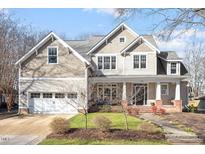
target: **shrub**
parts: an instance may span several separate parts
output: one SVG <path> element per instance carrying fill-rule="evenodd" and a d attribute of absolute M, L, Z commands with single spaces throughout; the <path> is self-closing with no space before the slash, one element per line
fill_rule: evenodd
<path fill-rule="evenodd" d="M 151 133 L 158 133 L 162 132 L 161 128 L 158 127 L 153 124 L 145 122 L 144 122 L 140 124 L 139 124 L 137 128 L 138 130 Z"/>
<path fill-rule="evenodd" d="M 154 114 L 157 114 L 157 106 L 152 106 L 151 109 Z"/>
<path fill-rule="evenodd" d="M 111 112 L 111 105 L 103 105 L 99 107 L 99 112 Z"/>
<path fill-rule="evenodd" d="M 101 115 L 102 116 L 96 116 L 93 120 L 94 123 L 96 127 L 103 131 L 108 131 L 111 127 L 112 122 L 107 118 L 106 117 Z"/>
<path fill-rule="evenodd" d="M 50 122 L 50 126 L 52 130 L 52 132 L 57 133 L 63 133 L 69 130 L 69 121 L 67 119 L 59 117 L 55 117 L 51 123 Z"/>

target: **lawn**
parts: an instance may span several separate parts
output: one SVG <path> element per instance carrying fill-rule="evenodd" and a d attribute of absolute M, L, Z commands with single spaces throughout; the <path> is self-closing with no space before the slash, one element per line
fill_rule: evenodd
<path fill-rule="evenodd" d="M 167 141 L 163 140 L 159 141 L 155 140 L 151 141 L 152 140 L 140 140 L 136 141 L 124 140 L 90 140 L 74 139 L 47 139 L 40 143 L 40 145 L 159 145 L 170 144 Z"/>
<path fill-rule="evenodd" d="M 163 130 L 159 127 L 156 126 L 136 117 L 131 116 L 127 116 L 129 131 L 125 130 L 125 116 L 121 113 L 88 113 L 88 128 L 89 129 L 85 130 L 85 120 L 84 115 L 80 114 L 73 117 L 69 120 L 70 126 L 72 131 L 66 134 L 51 134 L 43 141 L 39 144 L 46 144 L 50 145 L 54 144 L 61 145 L 71 144 L 78 145 L 83 145 L 87 144 L 92 145 L 97 144 L 104 145 L 102 144 L 110 145 L 127 144 L 125 145 L 134 144 L 168 144 L 168 143 L 163 136 Z M 101 132 L 98 128 L 97 130 L 93 121 L 94 117 L 102 115 L 108 118 L 113 122 L 111 126 L 112 131 L 108 132 Z"/>
<path fill-rule="evenodd" d="M 88 116 L 88 128 L 95 128 L 95 126 L 93 122 L 93 119 L 98 115 L 102 115 L 108 118 L 112 121 L 112 128 L 115 129 L 125 129 L 125 118 L 123 114 L 121 113 L 89 113 Z M 70 119 L 70 127 L 73 128 L 84 128 L 85 126 L 85 120 L 84 115 L 80 114 L 77 115 Z M 137 126 L 143 122 L 144 121 L 140 119 L 132 116 L 129 116 L 127 117 L 129 129 L 137 129 Z"/>

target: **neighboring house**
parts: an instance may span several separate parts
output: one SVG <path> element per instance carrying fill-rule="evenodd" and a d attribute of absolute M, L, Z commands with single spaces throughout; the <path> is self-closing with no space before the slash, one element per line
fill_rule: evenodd
<path fill-rule="evenodd" d="M 38 113 L 75 113 L 83 107 L 90 106 L 97 104 L 109 104 L 114 105 L 123 101 L 135 107 L 150 108 L 152 102 L 157 105 L 166 108 L 168 112 L 181 112 L 182 103 L 186 104 L 188 99 L 187 92 L 187 71 L 182 62 L 182 59 L 177 56 L 176 52 L 172 51 L 160 51 L 157 46 L 153 36 L 149 35 L 139 35 L 126 25 L 122 23 L 105 36 L 93 36 L 86 40 L 76 40 L 64 41 L 55 34 L 51 32 L 15 64 L 19 67 L 19 105 L 20 111 L 26 111 Z M 79 103 L 76 108 L 76 102 Z"/>

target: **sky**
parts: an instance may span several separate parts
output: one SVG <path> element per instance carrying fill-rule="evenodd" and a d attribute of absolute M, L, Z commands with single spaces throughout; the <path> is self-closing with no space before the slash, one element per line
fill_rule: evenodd
<path fill-rule="evenodd" d="M 16 18 L 22 23 L 26 25 L 32 25 L 35 29 L 43 31 L 44 30 L 48 31 L 52 31 L 59 35 L 64 35 L 69 39 L 73 39 L 77 38 L 82 35 L 87 34 L 96 34 L 105 35 L 108 33 L 116 26 L 121 22 L 116 19 L 117 14 L 115 13 L 114 9 L 86 9 L 7 9 L 6 11 L 11 14 Z M 205 31 L 199 30 L 196 32 L 192 29 L 182 35 L 178 37 L 168 41 L 163 41 L 156 38 L 158 46 L 160 50 L 168 50 L 172 51 L 172 50 L 176 51 L 182 58 L 184 55 L 184 51 L 188 45 L 192 43 L 194 39 L 201 40 L 205 40 Z M 155 23 L 160 21 L 160 17 L 150 17 L 141 15 L 137 15 L 124 22 L 129 26 L 135 31 L 139 34 L 153 34 L 152 28 Z"/>

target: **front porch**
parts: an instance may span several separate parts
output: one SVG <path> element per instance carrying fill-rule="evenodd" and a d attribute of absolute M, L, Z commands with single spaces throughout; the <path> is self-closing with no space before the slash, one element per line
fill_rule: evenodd
<path fill-rule="evenodd" d="M 128 106 L 133 108 L 137 108 L 142 112 L 151 112 L 151 108 L 152 104 L 154 104 L 159 107 L 162 108 L 166 109 L 167 112 L 181 112 L 182 108 L 181 87 L 181 83 L 179 80 L 175 81 L 160 81 L 162 82 L 155 81 L 157 82 L 150 81 L 144 82 L 146 81 L 125 81 L 119 82 L 115 81 L 105 82 L 92 80 L 92 85 L 89 102 L 91 102 L 91 105 L 95 105 L 95 104 L 99 105 L 108 104 L 113 106 L 122 104 L 120 103 L 122 102 L 127 103 Z"/>

